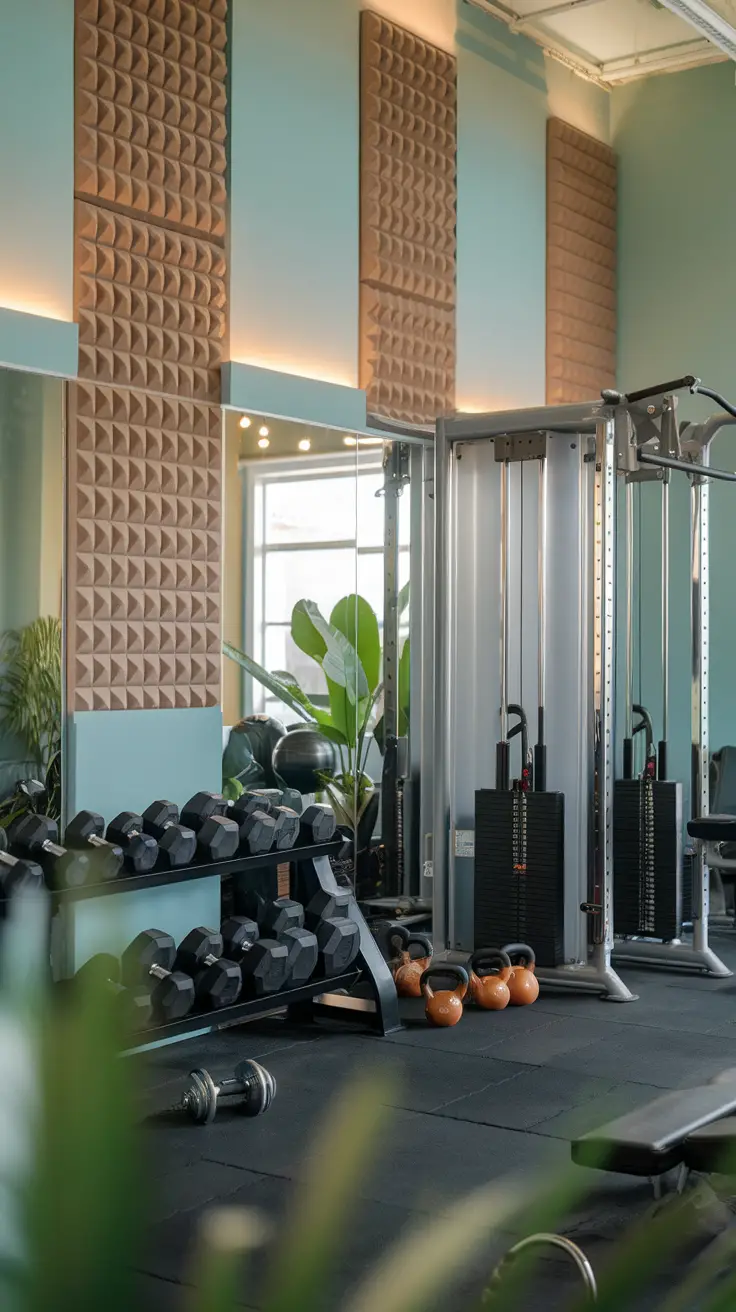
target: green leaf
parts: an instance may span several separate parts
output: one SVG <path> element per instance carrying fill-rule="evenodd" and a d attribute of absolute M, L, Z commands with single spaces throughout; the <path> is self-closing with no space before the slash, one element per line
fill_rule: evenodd
<path fill-rule="evenodd" d="M 325 620 L 315 603 L 305 599 L 298 602 L 292 613 L 292 636 L 297 646 L 315 659 L 320 660 L 326 679 L 345 689 L 349 699 L 353 703 L 369 695 L 368 683 L 361 663 L 353 646 L 341 632 Z M 321 658 L 315 654 L 324 644 L 324 653 Z M 310 637 L 307 622 L 315 632 Z"/>
<path fill-rule="evenodd" d="M 351 594 L 341 599 L 334 608 L 330 616 L 330 624 L 346 637 L 356 651 L 365 674 L 370 692 L 374 692 L 380 682 L 381 660 L 381 647 L 378 620 L 373 610 L 367 601 L 359 595 Z"/>
<path fill-rule="evenodd" d="M 333 726 L 342 736 L 344 744 L 351 747 L 355 746 L 357 739 L 356 708 L 355 703 L 350 701 L 348 690 L 327 678 L 327 684 L 330 703 L 330 718 Z"/>
<path fill-rule="evenodd" d="M 223 653 L 237 663 L 266 688 L 276 697 L 287 705 L 302 719 L 309 720 L 313 718 L 312 714 L 307 714 L 304 702 L 296 697 L 289 686 L 276 676 L 271 674 L 251 658 L 231 644 L 223 642 Z"/>
<path fill-rule="evenodd" d="M 223 782 L 222 792 L 224 797 L 229 801 L 235 801 L 244 791 L 243 786 L 237 778 L 229 778 Z"/>
<path fill-rule="evenodd" d="M 315 616 L 325 623 L 315 603 L 302 599 L 293 608 L 291 620 L 291 635 L 297 647 L 307 655 L 321 664 L 327 650 L 327 641 L 315 623 Z"/>
<path fill-rule="evenodd" d="M 401 589 L 399 593 L 397 602 L 398 616 L 400 617 L 403 615 L 409 604 L 410 598 L 410 582 L 408 581 Z"/>
<path fill-rule="evenodd" d="M 403 646 L 399 662 L 398 685 L 399 736 L 406 736 L 409 731 L 410 693 L 410 640 L 407 638 Z"/>

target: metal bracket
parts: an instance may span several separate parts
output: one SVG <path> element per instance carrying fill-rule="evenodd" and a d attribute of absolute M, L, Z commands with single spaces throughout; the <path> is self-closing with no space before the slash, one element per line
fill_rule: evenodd
<path fill-rule="evenodd" d="M 525 434 L 519 434 L 499 436 L 492 440 L 494 445 L 496 463 L 511 462 L 534 461 L 545 458 L 547 451 L 547 435 L 544 431 Z"/>

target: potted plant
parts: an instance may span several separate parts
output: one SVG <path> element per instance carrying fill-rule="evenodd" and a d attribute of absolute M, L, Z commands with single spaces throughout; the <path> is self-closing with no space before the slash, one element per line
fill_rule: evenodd
<path fill-rule="evenodd" d="M 268 672 L 251 657 L 226 642 L 223 651 L 303 720 L 335 745 L 338 765 L 335 769 L 321 772 L 320 781 L 341 825 L 358 828 L 358 849 L 368 843 L 379 806 L 374 783 L 365 770 L 372 727 L 378 746 L 382 747 L 382 716 L 374 723 L 381 695 L 382 651 L 377 616 L 367 601 L 354 593 L 338 601 L 327 620 L 313 601 L 302 599 L 293 607 L 290 633 L 297 647 L 319 665 L 325 680 L 326 695 L 312 698 L 305 693 L 293 675 L 285 671 Z M 409 644 L 407 639 L 401 654 L 399 701 L 402 733 L 408 728 L 408 692 Z M 408 601 L 408 589 L 402 591 L 400 602 L 402 610 Z M 371 823 L 367 836 L 361 823 L 364 818 Z"/>
<path fill-rule="evenodd" d="M 58 617 L 48 616 L 39 618 L 19 629 L 6 631 L 0 639 L 0 720 L 4 729 L 23 745 L 25 760 L 37 767 L 38 779 L 22 779 L 16 784 L 14 792 L 0 803 L 0 827 L 7 827 L 20 813 L 40 807 L 55 819 L 60 819 L 62 690 L 61 672 L 62 658 L 61 623 Z"/>

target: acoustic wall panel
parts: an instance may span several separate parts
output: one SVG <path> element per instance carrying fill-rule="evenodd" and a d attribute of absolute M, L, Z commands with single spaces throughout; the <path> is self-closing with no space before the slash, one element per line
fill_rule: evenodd
<path fill-rule="evenodd" d="M 361 237 L 360 384 L 367 392 L 369 411 L 414 422 L 427 422 L 455 407 L 456 188 L 456 59 L 372 12 L 364 11 L 361 17 Z"/>
<path fill-rule="evenodd" d="M 616 386 L 616 274 L 617 158 L 612 148 L 555 118 L 548 120 L 547 149 L 547 402 L 553 404 L 574 402 L 596 398 L 603 388 Z"/>
<path fill-rule="evenodd" d="M 221 461 L 220 369 L 226 326 L 226 0 L 76 0 L 75 288 L 79 336 L 79 381 L 70 389 L 69 444 L 70 486 L 68 607 L 70 642 L 68 669 L 70 707 L 76 710 L 156 709 L 216 705 L 220 690 L 220 575 Z"/>

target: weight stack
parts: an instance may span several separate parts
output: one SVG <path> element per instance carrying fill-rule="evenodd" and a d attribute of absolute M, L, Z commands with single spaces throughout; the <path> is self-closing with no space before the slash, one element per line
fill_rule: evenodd
<path fill-rule="evenodd" d="M 679 782 L 642 779 L 616 781 L 614 790 L 613 845 L 614 879 L 614 931 L 617 936 L 649 937 L 666 941 L 679 937 L 682 929 L 682 788 Z"/>
<path fill-rule="evenodd" d="M 510 942 L 524 942 L 533 948 L 539 966 L 554 967 L 563 963 L 564 885 L 564 797 L 561 793 L 500 791 L 488 789 L 475 792 L 474 947 L 498 947 Z"/>

